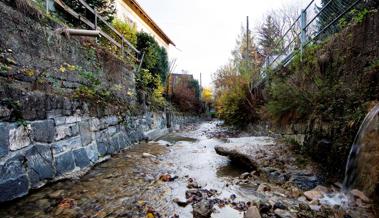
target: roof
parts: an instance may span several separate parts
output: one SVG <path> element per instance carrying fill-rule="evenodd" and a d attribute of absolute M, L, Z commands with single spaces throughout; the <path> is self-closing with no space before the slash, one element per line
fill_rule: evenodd
<path fill-rule="evenodd" d="M 136 0 L 123 0 L 128 6 L 154 30 L 167 44 L 171 44 L 175 46 L 174 42 L 166 35 L 163 31 L 153 20 L 143 9 L 140 5 Z"/>

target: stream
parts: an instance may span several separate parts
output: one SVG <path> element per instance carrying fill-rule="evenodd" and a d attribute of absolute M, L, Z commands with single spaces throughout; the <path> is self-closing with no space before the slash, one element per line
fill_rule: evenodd
<path fill-rule="evenodd" d="M 232 162 L 228 157 L 218 155 L 215 150 L 215 146 L 225 143 L 230 138 L 241 137 L 237 133 L 222 127 L 217 120 L 189 126 L 178 132 L 164 136 L 157 141 L 135 145 L 119 154 L 115 155 L 107 161 L 97 165 L 81 178 L 65 180 L 53 183 L 32 192 L 23 198 L 1 205 L 0 212 L 0 217 L 134 217 L 193 217 L 193 208 L 199 206 L 201 210 L 211 205 L 211 217 L 237 218 L 242 217 L 249 206 L 256 205 L 263 217 L 297 217 L 311 217 L 322 214 L 339 213 L 341 217 L 373 217 L 370 204 L 364 204 L 352 206 L 342 200 L 351 201 L 346 197 L 337 197 L 341 195 L 337 188 L 330 188 L 335 192 L 324 198 L 326 207 L 316 203 L 307 201 L 302 195 L 302 191 L 285 183 L 280 185 L 264 178 L 260 175 Z M 254 137 L 249 137 L 249 141 L 254 144 Z M 332 201 L 337 203 L 328 204 Z"/>

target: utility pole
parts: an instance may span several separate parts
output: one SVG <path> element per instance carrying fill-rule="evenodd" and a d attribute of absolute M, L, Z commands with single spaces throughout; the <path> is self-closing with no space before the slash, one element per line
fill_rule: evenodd
<path fill-rule="evenodd" d="M 247 15 L 246 24 L 246 38 L 247 36 L 246 43 L 246 47 L 247 45 L 246 50 L 246 57 L 248 61 L 249 55 L 249 18 Z"/>
<path fill-rule="evenodd" d="M 202 73 L 200 73 L 200 89 L 202 86 Z"/>

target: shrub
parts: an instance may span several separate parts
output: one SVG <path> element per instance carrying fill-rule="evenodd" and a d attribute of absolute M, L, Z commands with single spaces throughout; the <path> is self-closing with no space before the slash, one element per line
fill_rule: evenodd
<path fill-rule="evenodd" d="M 133 46 L 136 46 L 137 44 L 137 29 L 135 25 L 128 23 L 116 18 L 116 19 L 113 20 L 112 24 L 115 29 L 120 33 L 122 34 L 124 38 L 130 42 Z"/>
<path fill-rule="evenodd" d="M 137 49 L 140 51 L 145 52 L 144 60 L 142 66 L 143 69 L 147 69 L 148 70 L 154 75 L 159 75 L 161 79 L 162 82 L 165 82 L 167 74 L 168 74 L 168 57 L 165 48 L 159 46 L 159 45 L 153 37 L 147 33 L 143 32 L 139 32 L 137 35 Z"/>
<path fill-rule="evenodd" d="M 200 101 L 199 84 L 197 80 L 191 79 L 184 77 L 185 78 L 181 78 L 175 86 L 175 90 L 174 90 L 171 98 L 173 103 L 177 106 L 179 110 L 183 112 L 187 112 L 200 113 L 202 110 L 202 106 Z"/>

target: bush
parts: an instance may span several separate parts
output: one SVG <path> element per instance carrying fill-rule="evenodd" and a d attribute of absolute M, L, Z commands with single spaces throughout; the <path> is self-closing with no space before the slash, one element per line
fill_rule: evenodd
<path fill-rule="evenodd" d="M 144 60 L 142 66 L 142 68 L 148 70 L 154 75 L 158 75 L 163 83 L 165 82 L 167 74 L 168 74 L 168 57 L 165 48 L 159 46 L 159 45 L 153 37 L 147 33 L 143 32 L 139 32 L 137 35 L 137 49 L 140 51 L 145 52 Z"/>
<path fill-rule="evenodd" d="M 229 78 L 233 81 L 233 85 L 226 89 L 221 90 L 217 93 L 216 98 L 215 106 L 217 115 L 220 119 L 224 120 L 226 124 L 231 125 L 242 128 L 246 127 L 250 122 L 254 121 L 255 116 L 250 106 L 247 101 L 248 92 L 247 94 L 248 87 L 246 83 L 242 76 L 236 75 L 233 79 Z"/>
<path fill-rule="evenodd" d="M 185 78 L 181 78 L 178 83 L 178 84 L 175 85 L 175 90 L 171 98 L 173 103 L 177 106 L 180 111 L 184 112 L 195 113 L 199 113 L 202 111 L 202 107 L 200 99 L 200 90 L 198 81 L 193 79 Z"/>
<path fill-rule="evenodd" d="M 159 76 L 151 74 L 148 70 L 144 69 L 143 68 L 137 76 L 136 81 L 137 85 L 137 89 L 139 93 L 141 103 L 147 103 L 151 104 L 151 108 L 155 110 L 163 109 L 166 105 L 167 103 L 164 97 L 163 98 L 164 88 L 161 81 Z"/>
<path fill-rule="evenodd" d="M 133 46 L 136 46 L 137 44 L 137 29 L 135 25 L 128 23 L 116 18 L 116 19 L 113 20 L 112 24 L 115 29 L 120 33 L 122 34 L 124 38 L 130 42 Z"/>

